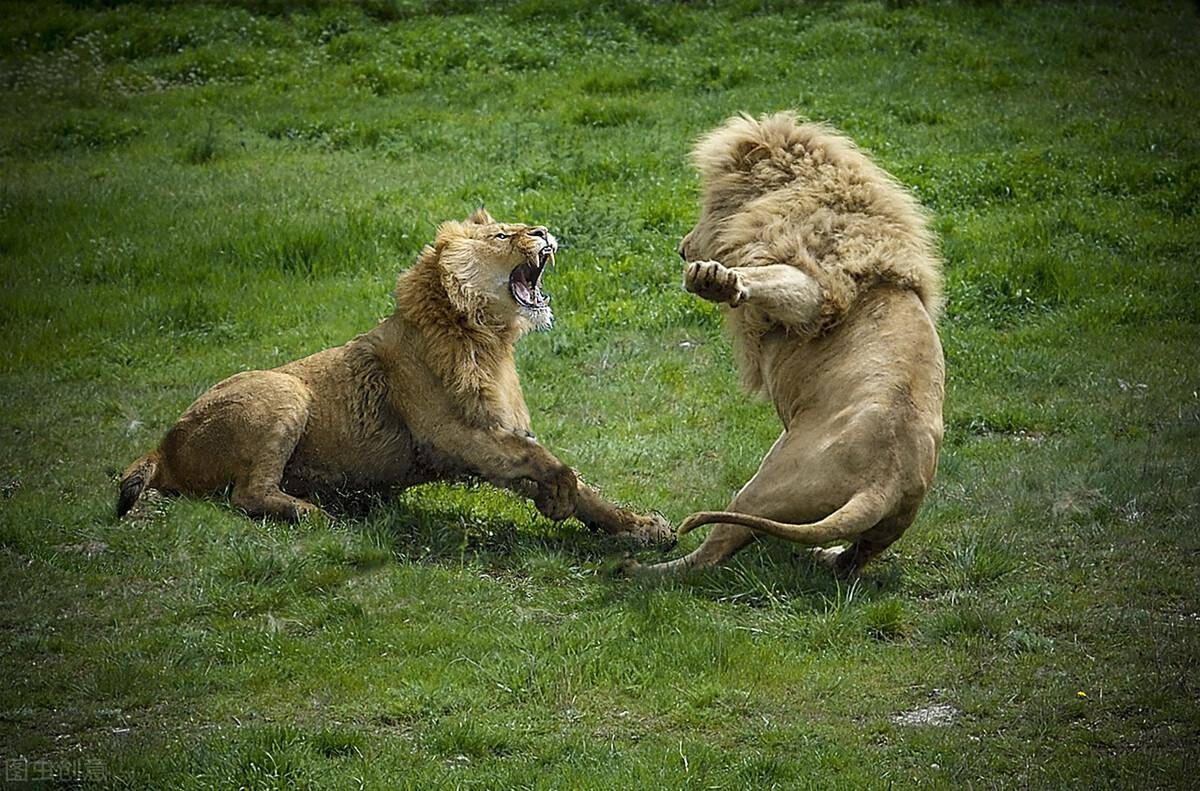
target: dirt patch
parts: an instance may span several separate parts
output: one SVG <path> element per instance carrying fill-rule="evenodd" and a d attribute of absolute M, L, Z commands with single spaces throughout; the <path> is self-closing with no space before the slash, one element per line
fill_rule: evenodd
<path fill-rule="evenodd" d="M 892 720 L 895 724 L 906 726 L 921 726 L 944 727 L 951 725 L 961 713 L 957 708 L 949 704 L 934 704 L 893 715 Z"/>
<path fill-rule="evenodd" d="M 88 541 L 83 543 L 67 544 L 61 545 L 57 548 L 64 552 L 79 554 L 92 558 L 101 555 L 107 550 L 108 546 L 105 542 L 97 541 Z"/>

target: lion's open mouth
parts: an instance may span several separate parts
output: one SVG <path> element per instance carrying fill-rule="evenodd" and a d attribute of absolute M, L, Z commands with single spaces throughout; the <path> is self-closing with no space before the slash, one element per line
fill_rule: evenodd
<path fill-rule="evenodd" d="M 545 267 L 554 260 L 554 250 L 550 245 L 546 245 L 537 253 L 537 263 L 525 262 L 513 269 L 509 279 L 510 292 L 517 303 L 526 308 L 536 310 L 548 307 L 551 299 L 542 292 L 540 283 Z"/>

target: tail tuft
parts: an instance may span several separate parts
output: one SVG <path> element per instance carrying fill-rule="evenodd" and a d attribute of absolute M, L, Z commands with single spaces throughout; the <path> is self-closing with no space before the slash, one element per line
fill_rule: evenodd
<path fill-rule="evenodd" d="M 157 469 L 157 463 L 156 454 L 152 452 L 134 462 L 124 473 L 119 485 L 119 495 L 116 507 L 116 514 L 118 519 L 124 517 L 137 501 L 153 477 Z"/>

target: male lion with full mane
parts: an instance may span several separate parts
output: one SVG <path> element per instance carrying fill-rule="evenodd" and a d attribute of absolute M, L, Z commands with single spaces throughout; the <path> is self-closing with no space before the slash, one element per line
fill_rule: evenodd
<path fill-rule="evenodd" d="M 724 511 L 693 513 L 679 527 L 680 536 L 701 525 L 715 524 L 702 544 L 687 556 L 651 567 L 628 562 L 631 571 L 661 573 L 719 565 L 762 533 L 811 546 L 849 543 L 813 551 L 818 559 L 840 573 L 851 574 L 892 543 L 910 526 L 934 477 L 943 430 L 944 361 L 934 322 L 941 303 L 940 261 L 925 212 L 903 188 L 845 138 L 824 125 L 800 122 L 789 112 L 760 118 L 734 117 L 699 141 L 693 155 L 703 180 L 702 216 L 681 243 L 685 289 L 724 307 L 744 385 L 769 396 L 785 428 L 755 474 Z"/>
<path fill-rule="evenodd" d="M 403 488 L 431 481 L 477 476 L 530 497 L 542 514 L 556 521 L 572 516 L 612 535 L 647 543 L 670 539 L 670 526 L 658 516 L 641 516 L 610 504 L 535 440 L 514 362 L 514 342 L 528 330 L 548 328 L 553 321 L 548 299 L 541 290 L 542 273 L 554 259 L 558 241 L 542 226 L 498 223 L 482 208 L 464 222 L 447 221 L 397 283 L 395 312 L 371 330 L 344 344 L 270 370 L 237 373 L 201 395 L 172 427 L 158 447 L 133 463 L 122 476 L 116 514 L 124 516 L 147 487 L 197 496 L 232 487 L 232 503 L 250 515 L 295 520 L 320 509 L 302 497 L 317 494 Z"/>

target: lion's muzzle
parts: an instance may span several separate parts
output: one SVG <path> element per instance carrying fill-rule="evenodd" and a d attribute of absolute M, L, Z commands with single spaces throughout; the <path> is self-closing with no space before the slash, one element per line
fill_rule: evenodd
<path fill-rule="evenodd" d="M 513 269 L 509 278 L 509 289 L 513 299 L 521 306 L 534 311 L 548 308 L 551 298 L 541 291 L 541 279 L 546 267 L 553 263 L 557 245 L 556 241 L 541 227 L 530 233 L 537 242 L 536 247 L 530 249 L 527 260 Z"/>

